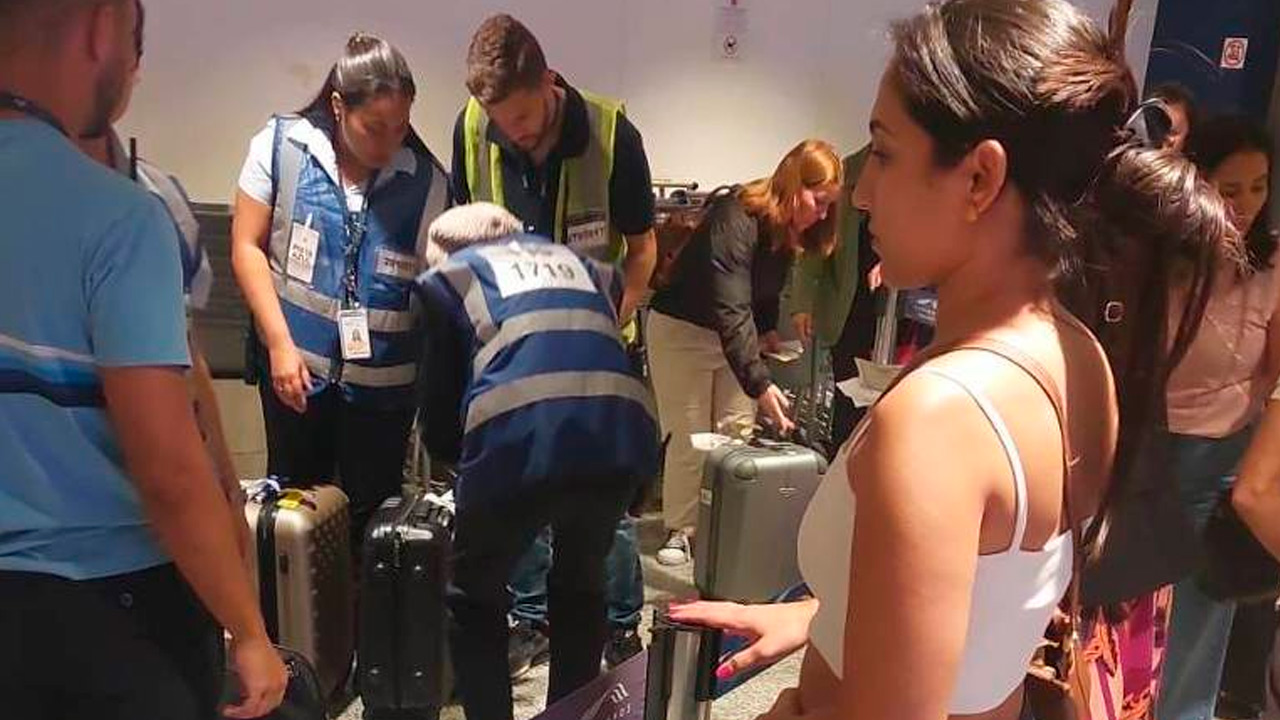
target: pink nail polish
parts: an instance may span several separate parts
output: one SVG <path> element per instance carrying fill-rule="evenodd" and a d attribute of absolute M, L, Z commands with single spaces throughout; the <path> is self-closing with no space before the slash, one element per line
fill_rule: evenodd
<path fill-rule="evenodd" d="M 728 680 L 734 673 L 732 667 L 726 664 L 717 668 L 716 673 L 717 680 Z"/>

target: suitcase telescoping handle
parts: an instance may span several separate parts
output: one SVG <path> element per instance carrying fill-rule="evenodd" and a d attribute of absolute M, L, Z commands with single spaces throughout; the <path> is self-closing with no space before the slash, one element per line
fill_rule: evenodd
<path fill-rule="evenodd" d="M 877 327 L 873 351 L 872 361 L 884 365 L 893 364 L 894 354 L 896 347 L 899 307 L 899 290 L 886 287 L 881 290 L 884 294 L 884 308 L 877 322 Z"/>
<path fill-rule="evenodd" d="M 253 501 L 259 504 L 256 526 L 256 546 L 260 607 L 269 639 L 274 643 L 280 643 L 277 586 L 275 529 L 279 506 L 280 484 L 274 479 L 267 479 L 257 484 L 249 495 Z"/>
<path fill-rule="evenodd" d="M 247 499 L 259 505 L 255 533 L 260 608 L 263 616 L 265 628 L 271 641 L 277 645 L 280 641 L 278 585 L 277 573 L 276 526 L 282 500 L 291 508 L 315 507 L 295 489 L 286 492 L 283 487 L 290 484 L 288 479 L 273 476 L 248 484 L 245 489 Z"/>
<path fill-rule="evenodd" d="M 798 407 L 794 409 L 796 428 L 794 432 L 794 443 L 813 448 L 820 435 L 819 420 L 819 405 L 821 401 L 821 356 L 819 350 L 820 346 L 816 334 L 812 333 L 806 349 L 809 363 L 807 392 L 797 398 Z"/>
<path fill-rule="evenodd" d="M 762 664 L 724 680 L 716 678 L 716 670 L 730 656 L 739 652 L 750 642 L 744 638 L 727 636 L 721 630 L 677 623 L 671 620 L 665 606 L 654 609 L 654 617 L 648 662 L 644 720 L 709 720 L 712 702 L 726 695 L 768 669 L 772 664 Z M 799 583 L 779 593 L 771 600 L 775 603 L 795 602 L 813 596 L 807 584 Z"/>
<path fill-rule="evenodd" d="M 644 720 L 710 720 L 714 688 L 714 673 L 721 633 L 717 630 L 678 624 L 670 620 L 665 608 L 656 608 L 654 616 L 646 675 L 646 684 Z"/>

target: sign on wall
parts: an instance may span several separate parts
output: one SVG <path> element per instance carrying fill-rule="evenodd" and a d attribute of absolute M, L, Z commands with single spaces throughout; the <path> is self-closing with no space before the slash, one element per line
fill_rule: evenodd
<path fill-rule="evenodd" d="M 1245 68 L 1249 39 L 1242 37 L 1229 37 L 1224 40 L 1220 66 L 1225 69 L 1234 70 L 1241 70 Z"/>

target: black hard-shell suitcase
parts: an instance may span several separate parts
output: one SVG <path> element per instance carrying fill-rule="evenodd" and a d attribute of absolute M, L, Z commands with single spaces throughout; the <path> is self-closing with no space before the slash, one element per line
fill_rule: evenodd
<path fill-rule="evenodd" d="M 412 489 L 403 497 L 390 499 L 372 516 L 363 548 L 361 578 L 358 667 L 358 688 L 364 703 L 366 719 L 407 718 L 434 720 L 447 700 L 453 684 L 448 654 L 445 595 L 452 543 L 453 510 L 451 501 L 421 489 Z"/>

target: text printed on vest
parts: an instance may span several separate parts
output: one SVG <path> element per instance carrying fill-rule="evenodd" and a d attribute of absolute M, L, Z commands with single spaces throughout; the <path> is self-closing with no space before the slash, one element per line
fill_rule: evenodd
<path fill-rule="evenodd" d="M 287 271 L 288 275 L 304 283 L 311 284 L 313 280 L 315 267 L 319 248 L 320 233 L 308 225 L 294 223 L 288 252 Z"/>
<path fill-rule="evenodd" d="M 412 280 L 418 274 L 418 260 L 412 255 L 401 253 L 385 248 L 380 248 L 377 253 L 376 268 L 377 274 L 404 280 Z"/>
<path fill-rule="evenodd" d="M 577 251 L 595 257 L 606 249 L 610 242 L 608 222 L 604 218 L 603 213 L 591 213 L 576 217 L 572 217 L 567 220 L 566 241 L 567 245 Z"/>
<path fill-rule="evenodd" d="M 514 246 L 484 248 L 481 253 L 492 269 L 500 294 L 504 298 L 535 290 L 566 290 L 593 293 L 598 292 L 581 260 L 565 249 L 552 246 L 533 249 Z"/>

